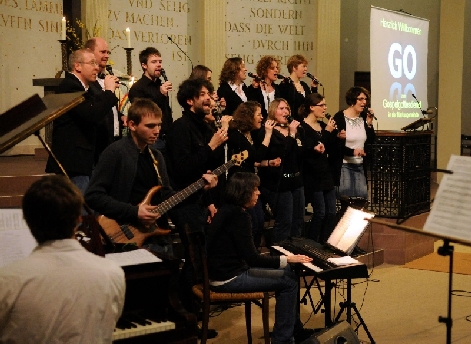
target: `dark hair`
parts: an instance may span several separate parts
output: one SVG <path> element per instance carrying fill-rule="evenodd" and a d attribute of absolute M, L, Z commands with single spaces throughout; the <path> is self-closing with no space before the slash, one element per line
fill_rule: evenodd
<path fill-rule="evenodd" d="M 287 100 L 286 100 L 282 98 L 276 98 L 270 103 L 268 111 L 268 119 L 275 120 L 275 114 L 278 107 L 281 102 L 285 102 L 291 114 L 291 108 Z"/>
<path fill-rule="evenodd" d="M 158 118 L 162 118 L 162 111 L 156 103 L 151 100 L 147 98 L 135 98 L 132 103 L 128 110 L 128 114 L 127 117 L 128 121 L 133 121 L 137 125 L 139 124 L 143 116 L 147 116 L 152 115 Z"/>
<path fill-rule="evenodd" d="M 324 96 L 318 93 L 311 93 L 305 97 L 304 102 L 299 108 L 298 111 L 298 115 L 302 117 L 306 117 L 309 115 L 310 111 L 310 107 L 316 105 L 324 99 Z"/>
<path fill-rule="evenodd" d="M 346 93 L 346 102 L 349 106 L 356 105 L 358 96 L 362 93 L 364 93 L 368 101 L 370 97 L 368 90 L 366 88 L 358 86 L 352 86 Z"/>
<path fill-rule="evenodd" d="M 90 49 L 90 50 L 94 51 L 96 44 L 96 38 L 94 37 L 89 39 L 85 42 L 85 43 L 83 47 L 86 48 Z"/>
<path fill-rule="evenodd" d="M 68 239 L 73 237 L 74 231 L 84 203 L 84 199 L 79 190 L 71 181 L 64 176 L 60 175 L 49 175 L 43 177 L 32 184 L 25 194 L 22 201 L 23 215 L 25 220 L 28 225 L 33 236 L 39 244 L 49 240 L 55 240 Z"/>
<path fill-rule="evenodd" d="M 290 57 L 287 62 L 287 68 L 289 73 L 292 73 L 293 69 L 297 67 L 297 66 L 301 64 L 305 64 L 307 65 L 308 63 L 307 58 L 302 55 L 297 54 Z"/>
<path fill-rule="evenodd" d="M 203 87 L 207 88 L 210 94 L 214 93 L 214 88 L 211 82 L 204 79 L 199 78 L 197 79 L 188 79 L 182 82 L 179 87 L 177 94 L 177 99 L 180 105 L 187 111 L 190 107 L 186 100 L 192 100 L 199 97 L 200 92 Z"/>
<path fill-rule="evenodd" d="M 243 207 L 250 201 L 253 193 L 256 187 L 260 186 L 260 179 L 256 174 L 248 172 L 236 172 L 231 176 L 226 185 L 224 198 L 226 203 L 235 205 Z"/>
<path fill-rule="evenodd" d="M 241 132 L 245 132 L 250 131 L 254 129 L 254 115 L 257 109 L 262 107 L 258 102 L 254 101 L 247 101 L 239 105 L 235 111 L 232 116 L 232 121 L 230 121 L 230 127 L 236 129 L 240 130 Z"/>
<path fill-rule="evenodd" d="M 199 78 L 207 80 L 207 73 L 212 71 L 211 69 L 203 65 L 196 65 L 193 69 L 190 75 L 189 79 L 195 79 Z"/>
<path fill-rule="evenodd" d="M 256 72 L 259 77 L 263 79 L 267 76 L 267 72 L 273 62 L 275 62 L 279 67 L 280 61 L 274 56 L 263 56 L 259 61 L 257 64 L 256 68 Z"/>
<path fill-rule="evenodd" d="M 139 61 L 141 65 L 143 64 L 147 64 L 149 57 L 153 55 L 157 55 L 157 56 L 161 57 L 161 53 L 156 48 L 152 47 L 147 47 L 146 49 L 142 50 L 139 54 Z"/>
<path fill-rule="evenodd" d="M 234 82 L 236 79 L 237 74 L 239 73 L 241 68 L 240 67 L 243 61 L 241 57 L 231 57 L 225 61 L 224 65 L 223 65 L 219 79 L 220 83 L 221 84 L 225 82 Z"/>

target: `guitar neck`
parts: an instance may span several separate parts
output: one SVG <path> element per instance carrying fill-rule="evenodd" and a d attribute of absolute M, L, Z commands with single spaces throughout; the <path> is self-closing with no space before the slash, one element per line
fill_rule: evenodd
<path fill-rule="evenodd" d="M 201 178 L 184 189 L 180 191 L 163 202 L 156 207 L 152 212 L 158 213 L 162 215 L 175 206 L 180 203 L 193 194 L 204 187 L 206 182 L 203 178 Z M 217 176 L 219 176 L 227 171 L 231 167 L 235 165 L 234 161 L 231 160 L 211 172 Z"/>

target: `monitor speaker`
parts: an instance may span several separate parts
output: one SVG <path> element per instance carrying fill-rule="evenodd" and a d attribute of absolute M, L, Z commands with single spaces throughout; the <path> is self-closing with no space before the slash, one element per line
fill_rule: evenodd
<path fill-rule="evenodd" d="M 361 344 L 356 334 L 347 321 L 343 321 L 327 329 L 323 330 L 315 335 L 303 341 L 301 344 Z"/>

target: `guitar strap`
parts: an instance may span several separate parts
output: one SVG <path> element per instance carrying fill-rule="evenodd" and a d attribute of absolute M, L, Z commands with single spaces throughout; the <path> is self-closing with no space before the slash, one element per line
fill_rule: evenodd
<path fill-rule="evenodd" d="M 163 186 L 162 180 L 158 169 L 158 162 L 149 146 L 147 146 L 148 150 L 153 161 L 154 168 L 156 172 L 158 179 L 159 184 Z"/>

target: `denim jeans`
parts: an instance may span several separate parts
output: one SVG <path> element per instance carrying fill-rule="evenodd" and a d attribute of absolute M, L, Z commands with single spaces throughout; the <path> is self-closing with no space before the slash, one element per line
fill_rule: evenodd
<path fill-rule="evenodd" d="M 301 234 L 304 221 L 305 202 L 304 193 L 304 188 L 300 187 L 291 191 L 280 192 L 276 193 L 265 188 L 261 191 L 270 206 L 274 215 L 275 222 L 273 228 L 273 242 L 279 242 L 291 237 L 299 237 Z"/>
<path fill-rule="evenodd" d="M 341 169 L 341 173 L 340 184 L 338 188 L 337 195 L 338 199 L 342 196 L 351 197 L 360 197 L 366 199 L 368 198 L 367 184 L 362 164 L 358 164 L 344 163 Z"/>
<path fill-rule="evenodd" d="M 311 204 L 313 209 L 313 213 L 308 228 L 308 237 L 318 242 L 322 243 L 326 242 L 333 230 L 335 225 L 336 213 L 336 191 L 334 187 L 332 190 L 317 191 L 312 194 L 312 200 Z"/>
<path fill-rule="evenodd" d="M 214 291 L 231 292 L 252 292 L 275 291 L 276 302 L 275 307 L 275 321 L 272 334 L 272 343 L 294 343 L 293 334 L 295 325 L 298 323 L 298 317 L 296 313 L 297 305 L 298 282 L 296 276 L 291 270 L 289 264 L 283 269 L 273 269 L 251 268 L 226 284 L 216 287 L 211 287 Z"/>
<path fill-rule="evenodd" d="M 80 190 L 82 195 L 84 195 L 87 188 L 90 180 L 90 176 L 84 175 L 76 175 L 78 176 L 70 177 L 71 182 Z"/>

